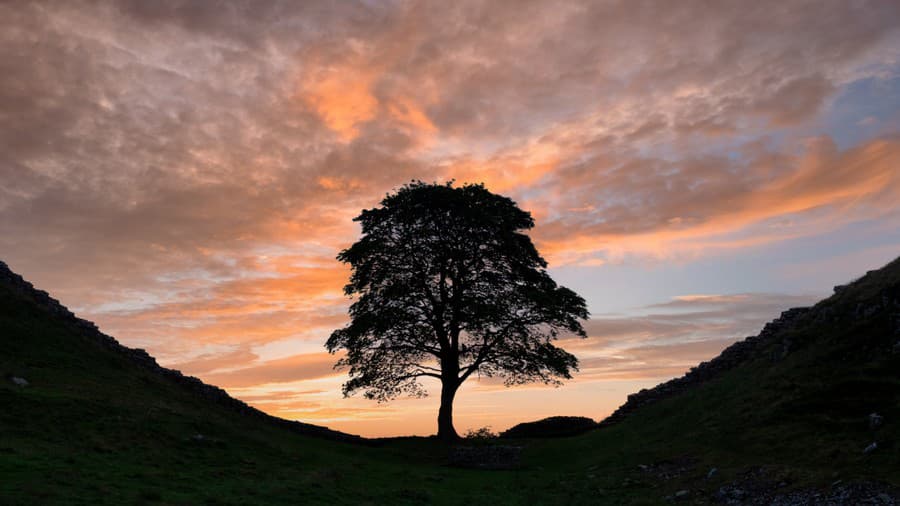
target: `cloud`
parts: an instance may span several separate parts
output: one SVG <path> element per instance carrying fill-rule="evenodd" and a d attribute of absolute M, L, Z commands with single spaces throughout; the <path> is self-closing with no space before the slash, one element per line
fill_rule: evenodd
<path fill-rule="evenodd" d="M 317 353 L 301 354 L 279 359 L 262 362 L 251 366 L 225 372 L 210 373 L 202 376 L 202 380 L 227 388 L 243 388 L 272 383 L 286 383 L 320 378 L 340 374 L 334 371 L 333 367 L 337 359 L 334 355 L 323 352 Z"/>
<path fill-rule="evenodd" d="M 535 229 L 546 249 L 565 261 L 579 261 L 599 253 L 613 256 L 628 251 L 654 255 L 666 251 L 698 251 L 744 247 L 749 244 L 769 242 L 829 230 L 855 219 L 895 211 L 900 200 L 900 177 L 894 168 L 900 161 L 900 141 L 894 138 L 875 140 L 841 152 L 829 137 L 808 139 L 800 154 L 773 152 L 757 144 L 745 146 L 743 156 L 735 160 L 719 156 L 673 162 L 662 159 L 610 159 L 609 155 L 598 156 L 555 174 L 548 186 L 548 206 L 577 205 Z"/>
<path fill-rule="evenodd" d="M 818 300 L 811 296 L 771 293 L 741 293 L 739 294 L 692 294 L 676 296 L 669 301 L 648 305 L 645 309 L 663 309 L 684 311 L 688 313 L 700 313 L 704 315 L 718 315 L 724 317 L 733 316 L 728 312 L 738 312 L 754 317 L 754 318 L 772 313 L 780 308 L 784 308 L 808 305 Z"/>
<path fill-rule="evenodd" d="M 758 333 L 765 323 L 775 318 L 783 311 L 791 307 L 812 305 L 818 298 L 811 296 L 765 293 L 744 293 L 740 294 L 710 294 L 678 296 L 668 301 L 649 305 L 637 310 L 635 315 L 611 315 L 594 317 L 585 324 L 588 339 L 568 339 L 561 342 L 562 346 L 580 358 L 579 379 L 589 381 L 617 379 L 621 380 L 666 379 L 680 375 L 699 362 L 711 359 L 733 342 Z"/>
<path fill-rule="evenodd" d="M 253 347 L 279 342 L 294 342 L 297 347 L 309 348 L 306 341 L 315 340 L 319 349 L 330 331 L 346 323 L 347 301 L 341 292 L 348 276 L 347 270 L 338 264 L 320 265 L 317 259 L 285 255 L 265 261 L 248 259 L 230 273 L 232 277 L 213 280 L 198 280 L 194 274 L 181 280 L 165 280 L 171 295 L 160 301 L 136 300 L 96 309 L 85 314 L 99 322 L 107 332 L 118 335 L 126 331 L 141 337 L 136 343 L 160 357 L 164 363 L 177 362 L 173 367 L 192 373 L 208 371 L 200 367 L 203 363 L 240 358 L 248 362 L 256 356 L 250 351 Z M 184 355 L 203 348 L 212 349 L 213 355 L 185 360 Z M 238 346 L 239 350 L 220 355 L 222 347 Z"/>
<path fill-rule="evenodd" d="M 822 119 L 855 82 L 897 75 L 900 7 L 890 2 L 597 2 L 468 1 L 458 2 L 269 2 L 262 4 L 122 0 L 108 3 L 72 1 L 0 5 L 0 151 L 0 254 L 12 267 L 128 344 L 146 347 L 164 361 L 242 385 L 291 378 L 302 361 L 272 362 L 307 350 L 344 322 L 348 301 L 339 294 L 348 273 L 333 258 L 359 234 L 351 218 L 409 179 L 486 182 L 490 189 L 510 195 L 536 216 L 535 241 L 554 266 L 570 263 L 601 269 L 634 256 L 661 258 L 702 256 L 832 231 L 854 219 L 876 219 L 896 213 L 900 143 L 886 120 L 878 135 L 848 146 Z M 750 319 L 717 306 L 692 323 L 660 306 L 640 316 L 609 317 L 590 323 L 599 339 L 635 347 L 649 335 L 715 342 L 712 332 L 741 330 Z M 640 368 L 637 358 L 616 366 Z M 278 372 L 265 376 L 262 363 Z"/>
<path fill-rule="evenodd" d="M 736 162 L 720 157 L 635 158 L 634 143 L 666 141 L 680 143 L 698 133 L 758 136 L 755 116 L 781 127 L 811 119 L 843 81 L 888 58 L 882 49 L 896 25 L 897 10 L 882 3 L 858 9 L 839 1 L 818 6 L 815 24 L 801 5 L 737 9 L 727 5 L 705 6 L 702 23 L 688 5 L 643 7 L 629 3 L 552 6 L 540 3 L 384 4 L 271 4 L 261 9 L 232 4 L 219 8 L 180 2 L 121 2 L 110 5 L 69 4 L 48 9 L 36 3 L 21 8 L 5 7 L 5 57 L 0 97 L 4 112 L 0 142 L 9 162 L 0 169 L 9 185 L 0 195 L 4 252 L 40 279 L 76 268 L 121 290 L 149 282 L 154 272 L 208 268 L 207 250 L 239 258 L 258 245 L 317 240 L 333 248 L 353 235 L 350 214 L 408 178 L 484 180 L 499 191 L 549 194 L 552 201 L 534 200 L 535 204 L 557 210 L 561 193 L 580 199 L 596 211 L 552 219 L 542 230 L 554 249 L 578 249 L 604 231 L 633 236 L 662 233 L 658 242 L 669 243 L 666 225 L 675 224 L 704 236 L 730 230 L 727 226 L 702 228 L 737 199 L 756 209 L 763 206 L 747 196 L 759 190 L 775 199 L 799 187 L 771 188 L 748 160 L 765 165 L 794 153 L 748 153 Z M 574 227 L 576 239 L 558 245 L 555 229 Z"/>
<path fill-rule="evenodd" d="M 593 381 L 618 380 L 640 380 L 653 379 L 664 380 L 682 375 L 691 367 L 704 360 L 709 360 L 735 341 L 734 339 L 715 339 L 711 340 L 662 345 L 644 346 L 629 348 L 614 356 L 585 358 L 580 365 L 584 372 L 579 373 L 579 379 Z"/>
<path fill-rule="evenodd" d="M 232 368 L 236 365 L 241 365 L 255 361 L 259 358 L 256 354 L 244 349 L 239 349 L 230 352 L 205 354 L 191 360 L 176 363 L 171 365 L 170 368 L 181 371 L 189 375 L 198 375 L 222 369 Z"/>

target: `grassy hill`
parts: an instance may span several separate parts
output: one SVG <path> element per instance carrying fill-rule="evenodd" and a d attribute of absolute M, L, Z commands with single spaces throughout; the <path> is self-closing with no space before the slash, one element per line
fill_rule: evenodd
<path fill-rule="evenodd" d="M 0 484 L 0 504 L 611 504 L 657 504 L 667 499 L 695 503 L 770 503 L 776 497 L 790 505 L 825 499 L 849 503 L 870 499 L 882 505 L 900 501 L 900 260 L 847 285 L 811 309 L 790 311 L 754 337 L 739 343 L 684 377 L 636 395 L 600 428 L 574 438 L 486 441 L 480 451 L 489 456 L 496 445 L 524 447 L 521 463 L 511 470 L 463 469 L 446 465 L 456 451 L 430 439 L 414 438 L 372 442 L 318 427 L 271 418 L 192 378 L 160 368 L 145 352 L 124 348 L 0 265 Z M 870 413 L 884 417 L 880 427 L 870 429 Z M 27 386 L 16 385 L 12 378 L 25 378 Z M 875 441 L 878 447 L 866 454 L 863 450 Z"/>

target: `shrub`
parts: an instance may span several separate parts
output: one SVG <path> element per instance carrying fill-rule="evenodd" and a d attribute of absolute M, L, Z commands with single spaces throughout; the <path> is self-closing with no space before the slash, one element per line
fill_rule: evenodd
<path fill-rule="evenodd" d="M 470 429 L 466 432 L 465 437 L 466 439 L 479 441 L 493 439 L 498 437 L 498 434 L 492 432 L 489 426 L 485 426 L 477 429 Z"/>

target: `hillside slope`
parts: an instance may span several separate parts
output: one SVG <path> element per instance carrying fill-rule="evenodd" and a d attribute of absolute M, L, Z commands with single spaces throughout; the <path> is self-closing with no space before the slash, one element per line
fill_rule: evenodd
<path fill-rule="evenodd" d="M 123 368 L 134 367 L 201 400 L 221 406 L 238 414 L 255 418 L 262 422 L 279 426 L 300 434 L 347 442 L 364 443 L 363 438 L 315 425 L 273 417 L 230 396 L 222 389 L 204 383 L 197 378 L 183 375 L 180 371 L 161 367 L 145 350 L 125 347 L 112 337 L 101 332 L 94 323 L 77 317 L 46 292 L 34 288 L 32 284 L 10 270 L 6 264 L 0 261 L 0 290 L 6 303 L 0 308 L 5 327 L 9 333 L 2 342 L 0 367 L 5 377 L 33 377 L 31 372 L 39 372 L 46 367 L 61 369 L 70 366 L 80 367 L 85 364 L 72 364 L 71 359 L 101 352 Z M 52 322 L 63 330 L 70 336 L 56 343 L 46 342 L 38 344 L 21 324 L 30 317 Z M 32 357 L 38 361 L 27 362 L 20 359 L 37 346 L 44 351 L 51 346 L 82 345 L 77 354 L 66 354 L 51 362 L 45 357 Z"/>
<path fill-rule="evenodd" d="M 601 448 L 644 470 L 636 476 L 646 486 L 665 486 L 670 480 L 691 493 L 692 500 L 760 504 L 784 500 L 783 504 L 855 504 L 873 499 L 873 504 L 900 504 L 900 371 L 900 259 L 836 289 L 833 295 L 810 308 L 791 308 L 765 327 L 760 334 L 731 345 L 717 357 L 692 369 L 684 376 L 629 396 L 628 401 L 600 424 L 601 428 L 583 437 L 546 446 L 546 460 L 569 452 L 582 456 L 584 448 Z M 610 473 L 616 466 L 596 465 L 597 458 L 585 456 L 574 461 Z M 867 483 L 856 488 L 853 496 L 847 483 Z"/>
<path fill-rule="evenodd" d="M 808 414 L 828 414 L 833 417 L 850 416 L 858 420 L 872 413 L 894 413 L 900 400 L 900 274 L 900 257 L 881 269 L 871 271 L 851 284 L 835 286 L 835 294 L 811 307 L 789 309 L 764 327 L 759 334 L 734 343 L 716 357 L 693 368 L 683 376 L 628 396 L 627 402 L 600 423 L 603 427 L 623 421 L 641 408 L 682 394 L 711 381 L 726 377 L 729 371 L 740 368 L 753 369 L 766 373 L 752 381 L 752 389 L 770 387 L 780 392 L 772 400 L 781 404 L 792 402 L 791 412 L 810 407 Z M 790 388 L 778 389 L 762 382 L 775 380 L 789 383 Z"/>

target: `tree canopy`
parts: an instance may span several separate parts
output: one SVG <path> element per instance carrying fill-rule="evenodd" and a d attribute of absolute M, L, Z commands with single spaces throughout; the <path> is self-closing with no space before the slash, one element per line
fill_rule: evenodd
<path fill-rule="evenodd" d="M 326 345 L 329 352 L 347 351 L 336 366 L 349 368 L 350 379 L 342 386 L 345 396 L 361 391 L 369 398 L 384 402 L 401 394 L 420 396 L 426 394 L 420 379 L 430 377 L 441 380 L 441 406 L 438 417 L 439 435 L 445 438 L 456 438 L 452 422 L 452 404 L 458 387 L 473 374 L 503 377 L 507 385 L 534 382 L 557 384 L 577 369 L 577 358 L 552 343 L 562 333 L 586 337 L 580 321 L 589 317 L 585 301 L 573 291 L 557 285 L 546 272 L 547 264 L 524 231 L 534 227 L 534 219 L 509 198 L 491 193 L 481 184 L 454 185 L 414 181 L 382 199 L 380 207 L 364 210 L 354 220 L 362 225 L 362 238 L 338 254 L 338 260 L 350 264 L 352 272 L 344 293 L 356 298 L 350 308 L 351 323 L 333 332 Z"/>

